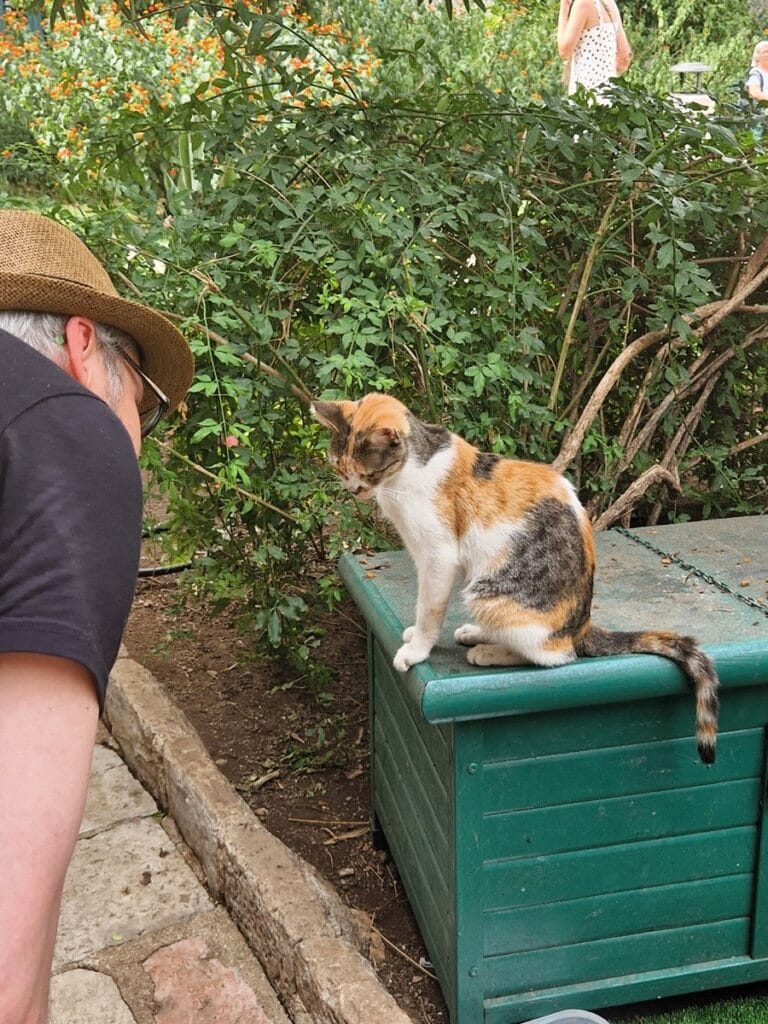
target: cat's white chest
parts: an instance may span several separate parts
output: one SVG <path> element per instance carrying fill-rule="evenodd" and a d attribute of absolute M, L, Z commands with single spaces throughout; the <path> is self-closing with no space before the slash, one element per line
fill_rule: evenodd
<path fill-rule="evenodd" d="M 449 531 L 439 516 L 436 504 L 436 493 L 452 465 L 454 454 L 451 447 L 437 453 L 424 465 L 410 458 L 396 479 L 377 491 L 376 499 L 381 512 L 394 526 L 410 550 L 426 544 L 433 544 Z"/>

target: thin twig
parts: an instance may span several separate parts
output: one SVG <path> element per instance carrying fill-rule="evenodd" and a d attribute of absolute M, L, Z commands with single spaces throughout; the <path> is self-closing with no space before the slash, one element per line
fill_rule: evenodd
<path fill-rule="evenodd" d="M 365 824 L 368 828 L 370 823 L 357 821 L 334 819 L 310 819 L 293 817 L 289 817 L 288 821 L 294 823 L 308 824 L 312 825 L 329 826 L 361 827 Z"/>
<path fill-rule="evenodd" d="M 392 942 L 378 929 L 371 924 L 371 930 L 379 936 L 385 944 L 398 954 L 415 968 L 433 980 L 438 981 L 436 975 L 429 971 L 411 957 L 403 950 Z"/>
<path fill-rule="evenodd" d="M 218 485 L 231 490 L 265 507 L 298 525 L 302 525 L 296 517 L 253 492 L 247 490 L 229 481 L 223 481 L 213 473 L 177 450 L 170 443 L 157 439 L 156 444 L 172 456 L 178 459 L 200 474 L 213 481 Z"/>
<path fill-rule="evenodd" d="M 616 192 L 607 206 L 597 230 L 585 262 L 576 298 L 571 313 L 562 345 L 547 407 L 551 410 L 555 408 L 569 350 L 572 344 L 576 321 L 581 310 L 601 243 L 608 230 L 611 217 L 618 198 L 618 192 Z"/>

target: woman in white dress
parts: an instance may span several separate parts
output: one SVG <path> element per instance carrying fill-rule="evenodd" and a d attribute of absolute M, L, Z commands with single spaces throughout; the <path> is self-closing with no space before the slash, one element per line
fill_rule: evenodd
<path fill-rule="evenodd" d="M 615 0 L 560 0 L 557 39 L 559 55 L 570 63 L 567 85 L 569 95 L 574 93 L 578 85 L 597 92 L 613 78 L 624 73 L 629 66 L 632 54 L 623 26 L 620 13 Z"/>
<path fill-rule="evenodd" d="M 757 43 L 753 52 L 751 66 L 746 82 L 746 89 L 751 98 L 763 102 L 768 101 L 768 38 Z"/>

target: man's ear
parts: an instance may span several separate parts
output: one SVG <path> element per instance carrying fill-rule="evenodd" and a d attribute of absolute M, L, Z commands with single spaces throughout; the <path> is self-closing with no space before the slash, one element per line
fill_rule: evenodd
<path fill-rule="evenodd" d="M 323 425 L 338 434 L 344 433 L 349 427 L 348 418 L 358 403 L 346 401 L 339 402 L 327 401 L 315 401 L 310 405 L 310 410 L 315 419 Z"/>
<path fill-rule="evenodd" d="M 69 359 L 69 364 L 66 368 L 68 373 L 81 384 L 90 389 L 90 384 L 98 367 L 98 361 L 94 358 L 99 350 L 98 340 L 93 322 L 85 318 L 74 316 L 69 318 L 66 324 L 64 333 L 65 343 L 64 347 Z"/>

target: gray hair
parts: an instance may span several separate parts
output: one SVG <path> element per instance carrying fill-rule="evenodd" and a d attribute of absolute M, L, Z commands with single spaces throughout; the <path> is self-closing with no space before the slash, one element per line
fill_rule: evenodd
<path fill-rule="evenodd" d="M 768 46 L 768 39 L 763 39 L 758 42 L 755 46 L 753 51 L 751 63 L 754 67 L 756 65 L 759 53 Z"/>
<path fill-rule="evenodd" d="M 0 311 L 0 328 L 14 335 L 65 370 L 69 360 L 62 345 L 65 333 L 66 323 L 71 318 L 67 315 L 21 311 Z M 120 350 L 125 350 L 130 354 L 136 350 L 136 344 L 130 335 L 110 325 L 94 322 L 97 339 L 103 348 L 110 400 L 115 403 L 122 394 L 123 383 Z"/>

